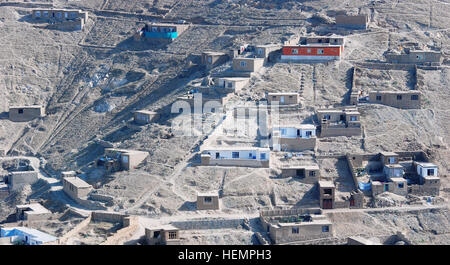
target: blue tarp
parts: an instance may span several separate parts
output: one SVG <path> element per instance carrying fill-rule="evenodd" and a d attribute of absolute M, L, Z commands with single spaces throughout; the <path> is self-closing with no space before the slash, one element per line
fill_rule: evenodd
<path fill-rule="evenodd" d="M 362 190 L 371 190 L 371 183 L 366 183 L 358 182 L 359 189 Z"/>
<path fill-rule="evenodd" d="M 177 32 L 144 32 L 144 36 L 150 38 L 160 38 L 173 39 L 177 38 Z"/>

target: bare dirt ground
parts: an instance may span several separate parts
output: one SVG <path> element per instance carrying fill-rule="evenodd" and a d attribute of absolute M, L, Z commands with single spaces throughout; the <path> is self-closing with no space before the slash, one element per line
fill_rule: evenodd
<path fill-rule="evenodd" d="M 186 93 L 186 85 L 209 75 L 208 71 L 192 63 L 193 55 L 205 50 L 226 51 L 234 44 L 242 41 L 253 44 L 277 42 L 290 33 L 330 34 L 335 31 L 325 24 L 337 10 L 346 9 L 348 13 L 368 13 L 370 18 L 370 30 L 366 32 L 341 32 L 347 39 L 342 61 L 323 64 L 295 64 L 275 63 L 265 66 L 240 93 L 231 97 L 231 101 L 263 99 L 265 92 L 300 92 L 301 118 L 312 120 L 315 108 L 342 105 L 349 90 L 349 72 L 356 62 L 385 60 L 382 53 L 405 42 L 416 42 L 426 46 L 441 48 L 447 61 L 449 52 L 449 3 L 442 1 L 368 1 L 354 0 L 338 2 L 328 0 L 312 1 L 203 0 L 127 1 L 82 0 L 78 1 L 48 0 L 56 7 L 82 8 L 89 11 L 89 21 L 83 31 L 73 32 L 46 29 L 30 20 L 31 3 L 16 6 L 6 4 L 0 8 L 0 131 L 0 149 L 5 148 L 9 155 L 25 155 L 41 157 L 47 161 L 46 170 L 55 177 L 61 170 L 81 170 L 100 193 L 115 196 L 114 205 L 109 209 L 150 217 L 177 216 L 181 221 L 185 215 L 197 214 L 194 203 L 196 192 L 216 189 L 222 192 L 223 213 L 255 213 L 259 208 L 280 205 L 288 207 L 304 204 L 317 204 L 314 187 L 292 179 L 276 179 L 270 169 L 210 167 L 196 167 L 194 154 L 202 144 L 201 137 L 173 137 L 170 127 L 175 115 L 170 114 L 170 107 L 177 97 Z M 363 137 L 319 139 L 317 143 L 317 155 L 405 150 L 425 150 L 439 167 L 443 197 L 449 198 L 449 104 L 449 65 L 445 63 L 440 70 L 422 70 L 424 85 L 420 88 L 427 104 L 421 110 L 402 110 L 385 106 L 370 104 L 361 106 Z M 121 172 L 106 176 L 90 164 L 105 151 L 99 140 L 107 141 L 116 147 L 149 151 L 150 155 L 134 172 Z M 137 28 L 152 19 L 176 21 L 182 19 L 194 24 L 176 40 L 165 47 L 153 47 L 133 42 L 132 36 Z M 420 224 L 434 222 L 446 231 L 434 235 L 433 228 L 421 230 L 414 216 L 405 216 L 402 227 L 407 230 L 419 229 L 419 243 L 448 243 L 448 216 L 442 212 L 422 215 Z M 0 217 L 4 218 L 12 213 L 16 204 L 23 203 L 34 194 L 54 202 L 57 211 L 63 211 L 72 201 L 55 193 L 36 192 L 44 186 L 34 185 L 8 197 L 0 202 Z M 409 73 L 402 71 L 376 71 L 365 69 L 359 85 L 366 87 L 410 89 Z M 7 118 L 8 105 L 26 105 L 41 104 L 46 107 L 47 117 L 25 123 L 13 123 Z M 331 159 L 318 160 L 322 177 L 343 180 L 337 191 L 349 192 L 343 162 Z M 250 244 L 252 240 L 238 232 L 227 231 L 230 237 L 193 232 L 192 243 L 228 242 Z M 138 129 L 130 125 L 132 111 L 145 108 L 161 112 L 162 116 L 158 122 Z M 376 217 L 388 233 L 395 230 L 397 213 L 384 218 L 381 214 Z M 365 232 L 367 225 L 362 221 L 353 227 L 363 227 L 347 234 Z M 359 220 L 372 220 L 373 216 L 362 215 Z"/>

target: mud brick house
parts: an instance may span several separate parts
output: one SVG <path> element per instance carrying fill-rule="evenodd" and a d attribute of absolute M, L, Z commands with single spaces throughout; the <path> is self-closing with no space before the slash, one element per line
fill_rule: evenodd
<path fill-rule="evenodd" d="M 314 150 L 316 143 L 316 126 L 312 124 L 293 124 L 289 125 L 276 126 L 272 130 L 271 145 L 274 151 L 279 151 L 298 152 L 308 150 Z"/>
<path fill-rule="evenodd" d="M 197 210 L 218 210 L 219 208 L 219 195 L 218 191 L 213 191 L 215 192 L 198 193 L 197 196 Z"/>
<path fill-rule="evenodd" d="M 166 225 L 159 227 L 155 227 L 145 228 L 145 238 L 148 245 L 179 245 L 180 243 L 180 232 L 178 228 L 172 225 Z"/>
<path fill-rule="evenodd" d="M 361 131 L 360 114 L 357 108 L 335 108 L 333 109 L 320 109 L 316 111 L 317 117 L 320 124 L 320 137 L 347 136 L 361 136 Z"/>
<path fill-rule="evenodd" d="M 282 106 L 283 105 L 295 105 L 299 103 L 298 93 L 280 92 L 282 93 L 268 93 L 266 97 L 269 105 L 273 103 L 271 102 L 278 102 L 278 105 Z"/>
<path fill-rule="evenodd" d="M 333 209 L 335 204 L 335 190 L 336 188 L 333 182 L 329 181 L 319 180 L 321 181 L 318 181 L 319 192 L 320 200 L 320 207 L 323 209 Z"/>
<path fill-rule="evenodd" d="M 260 220 L 264 229 L 268 234 L 273 244 L 279 244 L 304 241 L 323 238 L 330 238 L 334 236 L 334 228 L 332 223 L 328 220 L 326 216 L 322 214 L 322 210 L 318 208 L 295 208 L 287 210 L 282 209 L 278 210 L 264 210 L 260 212 Z"/>
<path fill-rule="evenodd" d="M 224 63 L 228 60 L 230 59 L 229 55 L 225 53 L 220 52 L 206 51 L 202 53 L 201 58 L 201 64 L 205 66 L 206 66 L 207 69 L 210 69 L 214 67 Z"/>
<path fill-rule="evenodd" d="M 442 53 L 438 51 L 418 50 L 414 50 L 405 47 L 399 52 L 395 52 L 391 51 L 386 53 L 385 56 L 387 62 L 395 64 L 410 64 L 427 65 L 436 66 L 441 64 L 443 58 Z"/>
<path fill-rule="evenodd" d="M 225 166 L 234 166 L 253 167 L 257 167 L 268 168 L 270 161 L 270 148 L 250 147 L 240 147 L 230 146 L 228 147 L 213 147 L 207 148 L 202 152 L 201 157 L 201 165 L 204 166 L 212 165 Z"/>
<path fill-rule="evenodd" d="M 422 94 L 420 91 L 414 90 L 408 91 L 373 91 L 369 92 L 369 103 L 375 103 L 403 109 L 417 109 L 421 108 Z"/>
<path fill-rule="evenodd" d="M 361 30 L 365 30 L 368 28 L 369 18 L 367 14 L 364 14 L 360 15 L 339 15 L 335 16 L 336 26 L 351 29 Z"/>
<path fill-rule="evenodd" d="M 281 45 L 277 44 L 267 44 L 263 45 L 255 45 L 254 48 L 254 53 L 256 57 L 265 59 L 265 62 L 273 62 L 275 58 L 275 54 L 280 50 L 281 50 Z"/>
<path fill-rule="evenodd" d="M 321 61 L 340 60 L 344 50 L 344 38 L 340 37 L 301 37 L 298 45 L 289 45 L 283 46 L 282 50 L 281 61 Z"/>
<path fill-rule="evenodd" d="M 219 88 L 222 88 L 226 91 L 235 92 L 239 92 L 241 89 L 247 85 L 250 79 L 249 78 L 239 77 L 222 77 L 216 79 L 217 81 L 215 82 Z"/>
<path fill-rule="evenodd" d="M 300 179 L 301 179 L 302 183 L 307 183 L 312 184 L 317 182 L 320 177 L 320 171 L 318 166 L 317 164 L 315 165 L 289 165 L 281 167 L 281 176 L 284 177 L 294 177 Z"/>
<path fill-rule="evenodd" d="M 45 115 L 45 110 L 43 106 L 37 105 L 33 105 L 31 106 L 10 106 L 9 109 L 9 119 L 14 122 L 23 122 L 30 121 L 37 118 L 44 117 Z"/>
<path fill-rule="evenodd" d="M 264 63 L 264 58 L 259 58 L 255 57 L 252 55 L 248 55 L 246 56 L 239 56 L 233 59 L 232 66 L 232 70 L 238 72 L 250 72 L 248 73 L 256 72 L 263 67 Z"/>
<path fill-rule="evenodd" d="M 376 154 L 347 154 L 347 160 L 352 174 L 360 189 L 370 195 L 375 196 L 384 192 L 389 192 L 404 196 L 408 194 L 431 196 L 439 196 L 440 181 L 438 174 L 438 167 L 428 161 L 426 154 L 420 151 L 403 151 L 401 152 L 383 152 Z"/>
<path fill-rule="evenodd" d="M 160 115 L 156 112 L 145 110 L 134 111 L 134 121 L 139 124 L 148 124 L 155 121 L 159 119 Z"/>
<path fill-rule="evenodd" d="M 60 9 L 55 9 L 34 9 L 32 12 L 32 16 L 33 20 L 38 21 L 46 22 L 56 27 L 61 29 L 78 30 L 83 30 L 84 26 L 88 21 L 88 12 L 80 10 Z"/>
<path fill-rule="evenodd" d="M 73 199 L 77 201 L 78 198 L 84 198 L 88 197 L 88 195 L 93 189 L 93 187 L 89 184 L 80 178 L 78 177 L 66 177 L 62 179 L 63 185 L 63 189 L 66 194 Z"/>
<path fill-rule="evenodd" d="M 118 149 L 110 148 L 106 148 L 104 156 L 97 160 L 97 166 L 104 166 L 108 172 L 112 172 L 124 170 L 131 170 L 138 166 L 149 154 L 147 152 L 132 150 Z"/>
<path fill-rule="evenodd" d="M 16 221 L 24 220 L 25 221 L 30 221 L 45 220 L 49 218 L 52 214 L 52 213 L 40 204 L 38 203 L 30 203 L 32 204 L 21 205 L 17 205 L 16 208 Z"/>
<path fill-rule="evenodd" d="M 151 24 L 146 24 L 135 33 L 134 38 L 136 41 L 143 40 L 155 43 L 167 44 L 170 43 L 176 39 L 185 31 L 190 27 L 190 24 L 184 24 L 162 23 L 153 23 Z"/>
<path fill-rule="evenodd" d="M 30 185 L 33 184 L 38 181 L 38 171 L 35 169 L 30 165 L 20 165 L 10 170 L 9 170 L 8 174 L 5 179 L 5 184 L 8 184 L 10 192 L 11 191 L 17 190 L 26 185 Z"/>

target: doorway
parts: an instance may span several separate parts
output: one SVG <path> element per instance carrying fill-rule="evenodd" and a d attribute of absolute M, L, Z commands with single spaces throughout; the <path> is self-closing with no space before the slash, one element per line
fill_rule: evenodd
<path fill-rule="evenodd" d="M 332 199 L 323 199 L 323 209 L 332 209 Z"/>

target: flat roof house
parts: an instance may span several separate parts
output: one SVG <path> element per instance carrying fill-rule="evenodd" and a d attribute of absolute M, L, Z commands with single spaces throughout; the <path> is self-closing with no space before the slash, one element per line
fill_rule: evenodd
<path fill-rule="evenodd" d="M 321 61 L 340 60 L 343 53 L 344 47 L 344 37 L 329 37 L 315 36 L 313 37 L 300 37 L 299 44 L 295 45 L 287 45 L 283 46 L 282 50 L 281 61 L 295 61 L 302 62 Z"/>
<path fill-rule="evenodd" d="M 145 110 L 138 110 L 133 113 L 134 115 L 134 121 L 139 124 L 148 124 L 153 122 L 159 119 L 160 115 L 157 112 Z"/>
<path fill-rule="evenodd" d="M 7 176 L 6 181 L 9 186 L 9 190 L 13 191 L 19 189 L 25 185 L 32 184 L 33 184 L 38 181 L 38 171 L 37 171 L 30 165 L 23 165 L 25 166 L 20 166 L 9 172 Z"/>
<path fill-rule="evenodd" d="M 220 88 L 224 88 L 224 90 L 232 92 L 238 92 L 247 85 L 250 79 L 249 78 L 239 77 L 220 77 L 222 78 L 217 78 L 217 86 Z"/>
<path fill-rule="evenodd" d="M 184 24 L 162 23 L 152 23 L 150 24 L 146 24 L 140 29 L 137 32 L 134 36 L 134 40 L 144 40 L 155 43 L 161 43 L 166 44 L 170 43 L 176 39 L 186 30 L 190 27 L 190 24 Z"/>
<path fill-rule="evenodd" d="M 45 115 L 45 110 L 43 106 L 37 105 L 32 105 L 30 106 L 10 106 L 9 109 L 9 119 L 14 122 L 23 122 L 30 121 L 37 118 L 44 117 Z"/>
<path fill-rule="evenodd" d="M 417 90 L 412 90 L 408 91 L 369 91 L 369 103 L 375 103 L 403 109 L 420 109 L 421 105 L 422 93 Z"/>
<path fill-rule="evenodd" d="M 86 198 L 93 188 L 92 186 L 80 178 L 76 177 L 66 177 L 62 179 L 63 185 L 63 189 L 66 194 L 73 199 L 77 201 L 78 198 Z"/>
<path fill-rule="evenodd" d="M 148 152 L 134 150 L 130 150 L 110 148 L 106 148 L 104 156 L 97 160 L 97 166 L 104 166 L 108 172 L 113 172 L 123 170 L 131 170 L 137 167 L 149 154 Z"/>
<path fill-rule="evenodd" d="M 329 181 L 319 180 L 321 181 L 318 181 L 319 192 L 320 200 L 320 207 L 323 209 L 333 209 L 335 204 L 335 190 L 336 188 L 333 182 Z"/>
<path fill-rule="evenodd" d="M 271 102 L 278 102 L 278 105 L 282 106 L 287 105 L 295 105 L 299 103 L 299 97 L 298 93 L 285 92 L 282 92 L 278 93 L 268 93 L 267 96 L 267 100 L 269 105 L 274 104 Z"/>
<path fill-rule="evenodd" d="M 268 168 L 270 161 L 270 148 L 250 147 L 211 147 L 204 150 L 201 155 L 201 165 L 205 166 L 209 165 L 228 166 L 258 167 Z"/>
<path fill-rule="evenodd" d="M 386 61 L 394 64 L 408 64 L 429 65 L 433 66 L 436 65 L 440 65 L 442 61 L 443 57 L 441 52 L 436 51 L 420 50 L 412 50 L 408 48 L 403 48 L 400 53 L 391 52 L 385 53 Z"/>
<path fill-rule="evenodd" d="M 289 165 L 281 167 L 281 176 L 284 177 L 294 177 L 300 179 L 301 179 L 302 183 L 308 183 L 312 184 L 317 182 L 320 177 L 320 172 L 319 167 L 316 163 L 316 165 Z"/>
<path fill-rule="evenodd" d="M 274 151 L 279 151 L 298 152 L 308 150 L 314 150 L 316 143 L 316 126 L 312 124 L 292 124 L 288 125 L 280 125 L 272 128 L 272 135 L 270 141 Z"/>
<path fill-rule="evenodd" d="M 248 73 L 256 72 L 263 67 L 264 63 L 264 58 L 250 57 L 246 57 L 241 56 L 233 58 L 232 65 L 232 70 L 238 72 L 250 72 Z"/>
<path fill-rule="evenodd" d="M 30 203 L 32 204 L 21 205 L 17 205 L 16 208 L 16 220 L 18 221 L 22 220 L 27 221 L 46 220 L 47 219 L 53 214 L 39 203 Z"/>
<path fill-rule="evenodd" d="M 51 235 L 32 228 L 24 227 L 0 227 L 0 238 L 10 238 L 10 243 L 12 244 L 16 242 L 22 242 L 26 245 L 45 245 L 58 244 L 58 238 Z"/>
<path fill-rule="evenodd" d="M 83 30 L 84 26 L 88 21 L 88 11 L 65 9 L 56 9 L 50 8 L 52 9 L 34 9 L 32 12 L 32 16 L 33 20 L 46 22 L 51 24 L 52 27 L 56 27 L 61 29 L 78 30 Z"/>
<path fill-rule="evenodd" d="M 328 220 L 326 216 L 322 214 L 322 210 L 317 208 L 293 208 L 295 209 L 283 210 L 264 210 L 260 212 L 260 220 L 264 229 L 268 234 L 273 244 L 279 244 L 304 241 L 323 238 L 330 238 L 334 236 L 334 228 L 332 223 Z"/>
<path fill-rule="evenodd" d="M 372 197 L 384 192 L 390 192 L 398 195 L 405 196 L 411 194 L 422 196 L 439 196 L 440 180 L 437 174 L 438 168 L 435 164 L 427 162 L 427 156 L 424 152 L 418 151 L 402 151 L 400 152 L 383 152 L 376 154 L 347 154 L 347 160 L 355 180 L 358 184 L 361 190 L 371 191 Z"/>
<path fill-rule="evenodd" d="M 178 228 L 172 225 L 164 225 L 159 227 L 155 227 L 145 228 L 145 238 L 148 245 L 179 245 L 180 243 L 180 232 Z"/>
<path fill-rule="evenodd" d="M 361 136 L 361 131 L 360 114 L 357 108 L 334 108 L 332 109 L 320 109 L 316 111 L 317 117 L 320 124 L 320 137 L 347 136 Z"/>
<path fill-rule="evenodd" d="M 262 45 L 255 45 L 254 48 L 254 54 L 259 58 L 264 58 L 265 60 L 265 62 L 270 62 L 274 61 L 274 56 L 273 56 L 277 51 L 281 50 L 281 45 L 277 44 L 266 44 Z"/>
<path fill-rule="evenodd" d="M 201 64 L 205 66 L 206 66 L 207 69 L 210 69 L 216 66 L 220 65 L 224 63 L 231 58 L 229 56 L 227 53 L 220 52 L 206 51 L 204 52 L 202 52 L 201 59 Z"/>
<path fill-rule="evenodd" d="M 210 192 L 199 192 L 197 195 L 197 210 L 219 210 L 219 195 L 218 191 L 212 191 Z"/>

